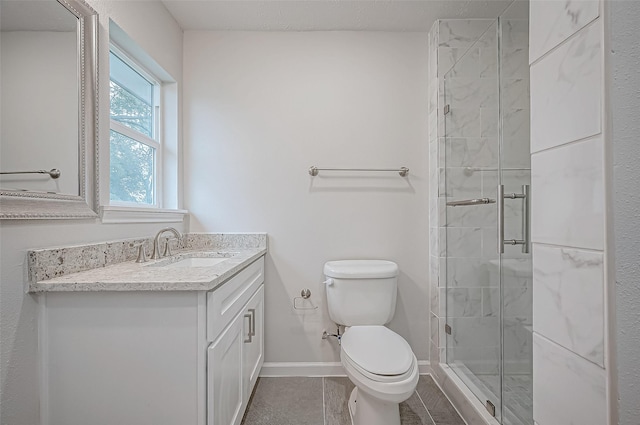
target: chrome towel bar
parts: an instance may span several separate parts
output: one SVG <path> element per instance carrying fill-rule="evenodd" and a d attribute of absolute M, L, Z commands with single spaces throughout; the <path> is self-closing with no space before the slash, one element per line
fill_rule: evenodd
<path fill-rule="evenodd" d="M 398 169 L 359 168 L 322 168 L 314 166 L 311 166 L 308 171 L 311 176 L 317 176 L 320 171 L 343 171 L 366 172 L 398 172 L 400 176 L 405 177 L 409 174 L 409 168 L 405 167 L 401 167 Z"/>
<path fill-rule="evenodd" d="M 56 179 L 60 177 L 61 173 L 60 170 L 56 169 L 52 169 L 49 171 L 45 170 L 23 171 L 22 171 L 0 172 L 0 175 L 21 174 L 49 174 L 49 175 L 52 179 Z"/>
<path fill-rule="evenodd" d="M 445 204 L 448 206 L 466 206 L 479 205 L 496 203 L 496 199 L 484 198 L 477 198 L 479 199 L 474 199 L 455 201 L 450 201 Z"/>

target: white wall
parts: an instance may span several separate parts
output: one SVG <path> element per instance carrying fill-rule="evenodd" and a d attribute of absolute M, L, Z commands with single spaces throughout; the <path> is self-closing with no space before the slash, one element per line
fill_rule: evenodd
<path fill-rule="evenodd" d="M 396 261 L 400 267 L 398 309 L 390 326 L 409 340 L 419 360 L 428 360 L 428 290 L 427 203 L 428 197 L 427 138 L 427 44 L 426 33 L 300 32 L 186 32 L 184 48 L 185 207 L 191 211 L 191 231 L 266 231 L 269 235 L 269 251 L 266 268 L 266 362 L 339 362 L 337 344 L 320 339 L 323 328 L 335 331 L 325 306 L 322 267 L 327 260 L 346 258 L 385 258 Z M 410 167 L 408 180 L 393 174 L 349 174 L 323 173 L 312 179 L 306 171 L 312 165 L 331 167 Z M 293 299 L 303 288 L 310 288 L 317 311 L 294 312 Z"/>
<path fill-rule="evenodd" d="M 612 72 L 613 155 L 614 167 L 614 210 L 617 296 L 616 301 L 616 321 L 619 401 L 619 425 L 636 425 L 640 416 L 640 331 L 640 283 L 640 221 L 637 216 L 640 209 L 640 193 L 636 185 L 640 179 L 640 146 L 638 139 L 640 128 L 637 118 L 640 107 L 640 74 L 637 68 L 640 57 L 640 46 L 638 42 L 638 23 L 640 19 L 640 3 L 631 1 L 611 2 Z"/>
<path fill-rule="evenodd" d="M 612 385 L 612 357 L 614 353 L 607 330 L 611 307 L 609 270 L 612 266 L 609 229 L 612 218 L 608 209 L 611 136 L 608 130 L 605 75 L 607 49 L 606 24 L 602 1 L 557 2 L 535 0 L 530 3 L 531 124 L 532 180 L 532 231 L 534 272 L 534 420 L 539 425 L 579 423 L 585 425 L 615 424 L 615 413 L 611 407 L 616 393 Z"/>
<path fill-rule="evenodd" d="M 0 222 L 0 338 L 1 372 L 0 423 L 15 425 L 33 425 L 39 423 L 37 335 L 37 314 L 35 297 L 25 294 L 25 275 L 26 251 L 30 249 L 77 244 L 151 235 L 166 224 L 102 225 L 95 220 L 75 221 L 63 220 L 11 221 L 5 220 Z M 103 153 L 109 141 L 109 102 L 108 65 L 109 17 L 115 21 L 169 73 L 181 84 L 182 31 L 160 2 L 132 2 L 91 0 L 90 3 L 100 15 L 100 126 L 99 131 Z M 184 225 L 175 224 L 179 230 L 184 231 Z"/>

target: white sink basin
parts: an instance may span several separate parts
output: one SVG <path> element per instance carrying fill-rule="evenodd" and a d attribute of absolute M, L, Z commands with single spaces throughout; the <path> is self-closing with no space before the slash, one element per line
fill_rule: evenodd
<path fill-rule="evenodd" d="M 182 260 L 165 265 L 163 268 L 177 268 L 200 267 L 210 267 L 218 264 L 229 259 L 228 257 L 223 258 L 205 257 L 207 258 L 197 257 L 193 257 L 191 258 L 186 258 Z"/>
<path fill-rule="evenodd" d="M 233 257 L 238 253 L 235 252 L 183 252 L 150 264 L 149 267 L 157 267 L 165 269 L 184 268 L 202 268 L 215 266 Z"/>

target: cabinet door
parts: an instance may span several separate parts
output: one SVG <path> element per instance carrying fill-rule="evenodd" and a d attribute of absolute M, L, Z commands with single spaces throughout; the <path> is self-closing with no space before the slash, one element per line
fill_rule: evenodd
<path fill-rule="evenodd" d="M 244 404 L 243 348 L 244 342 L 243 326 L 244 314 L 239 314 L 217 340 L 209 346 L 207 360 L 207 373 L 208 377 L 207 388 L 208 409 L 207 418 L 208 425 L 239 425 L 243 416 Z"/>
<path fill-rule="evenodd" d="M 251 335 L 249 339 L 245 340 L 244 349 L 244 361 L 243 370 L 245 389 L 245 400 L 249 399 L 252 390 L 256 382 L 264 360 L 264 286 L 262 284 L 247 304 L 246 311 L 251 317 L 249 330 Z"/>

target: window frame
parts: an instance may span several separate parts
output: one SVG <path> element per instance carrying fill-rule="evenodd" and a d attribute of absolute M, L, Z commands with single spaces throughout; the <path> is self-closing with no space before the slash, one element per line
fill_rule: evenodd
<path fill-rule="evenodd" d="M 109 131 L 114 131 L 137 142 L 154 148 L 154 162 L 152 182 L 153 191 L 152 196 L 154 202 L 150 204 L 124 201 L 111 201 L 109 189 L 109 206 L 145 209 L 161 209 L 163 205 L 163 164 L 164 160 L 163 137 L 163 124 L 162 120 L 163 112 L 163 97 L 162 82 L 115 43 L 111 41 L 109 45 L 109 53 L 115 55 L 128 66 L 153 85 L 152 138 L 129 127 L 109 117 Z M 109 83 L 111 83 L 111 64 L 109 64 Z M 111 182 L 111 171 L 109 166 L 109 187 Z M 111 150 L 111 137 L 109 137 L 109 147 Z"/>

